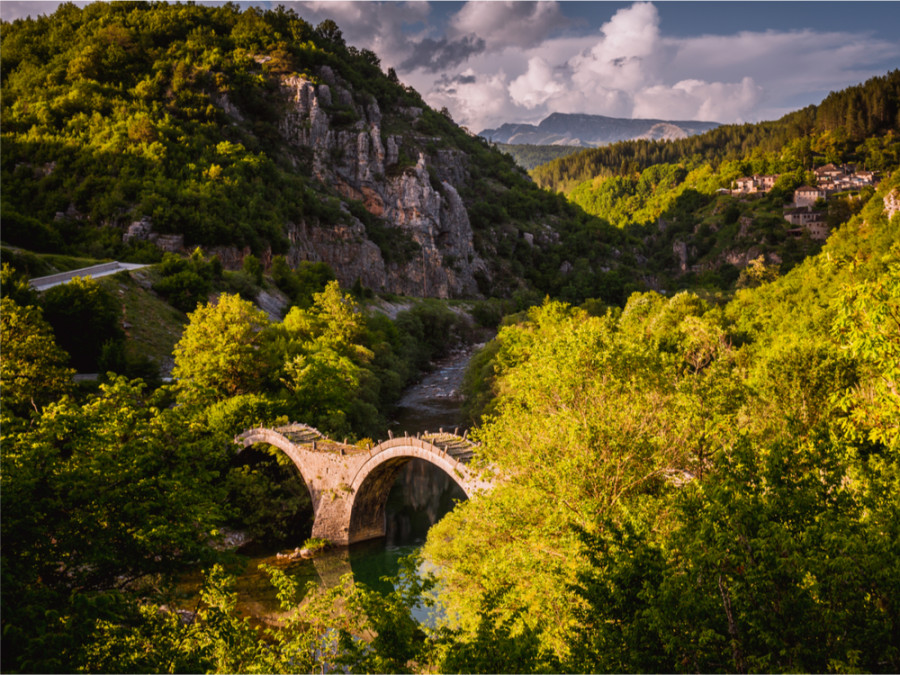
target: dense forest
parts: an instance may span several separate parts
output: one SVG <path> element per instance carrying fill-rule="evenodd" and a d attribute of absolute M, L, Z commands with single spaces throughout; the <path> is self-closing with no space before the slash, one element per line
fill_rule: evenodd
<path fill-rule="evenodd" d="M 584 148 L 577 146 L 553 145 L 508 144 L 496 143 L 496 147 L 513 158 L 518 165 L 529 171 L 554 159 L 571 155 L 580 151 Z"/>
<path fill-rule="evenodd" d="M 884 204 L 900 193 L 897 151 L 897 70 L 774 123 L 721 129 L 668 145 L 625 144 L 598 151 L 627 153 L 640 147 L 673 153 L 622 169 L 622 158 L 591 168 L 567 198 L 529 184 L 511 162 L 432 110 L 421 117 L 471 153 L 466 198 L 472 224 L 513 282 L 463 311 L 447 302 L 376 297 L 360 284 L 343 289 L 327 265 L 308 261 L 292 267 L 279 249 L 285 217 L 330 218 L 340 201 L 278 153 L 262 102 L 278 73 L 322 60 L 389 106 L 423 105 L 417 94 L 382 75 L 375 56 L 346 46 L 330 21 L 314 29 L 290 11 L 116 3 L 61 7 L 54 16 L 3 25 L 3 238 L 0 377 L 2 668 L 5 672 L 898 672 L 900 662 L 900 216 L 888 217 Z M 252 426 L 299 421 L 363 447 L 385 434 L 392 404 L 429 363 L 470 338 L 478 322 L 498 332 L 468 366 L 465 387 L 477 468 L 496 485 L 446 515 L 384 593 L 347 579 L 331 589 L 303 588 L 278 565 L 265 569 L 282 609 L 276 626 L 252 621 L 239 611 L 234 581 L 246 562 L 224 544 L 226 529 L 242 529 L 260 540 L 303 539 L 311 529 L 311 499 L 284 453 L 260 446 L 235 455 L 234 435 Z M 815 247 L 782 239 L 784 199 L 818 160 L 865 163 L 881 172 L 880 184 L 829 206 L 830 237 Z M 742 217 L 762 254 L 779 253 L 781 266 L 761 255 L 730 277 L 675 272 L 663 253 L 689 234 L 706 239 L 710 257 L 730 249 Z M 122 241 L 122 225 L 148 208 L 164 223 L 170 202 L 193 253 L 177 255 Z M 34 291 L 28 278 L 111 255 L 155 263 L 141 270 Z M 772 193 L 745 203 L 715 191 L 739 175 L 765 170 L 784 174 Z M 249 126 L 225 124 L 214 93 L 223 81 L 233 99 L 262 106 Z M 202 248 L 226 240 L 251 249 L 234 270 Z M 175 589 L 179 578 L 202 569 L 204 586 L 187 604 Z M 540 236 L 533 214 L 552 222 L 553 245 L 534 249 L 522 234 Z M 162 382 L 155 352 L 168 352 L 173 379 Z M 282 299 L 278 318 L 259 308 L 263 296 Z M 442 606 L 438 624 L 422 621 L 421 608 Z M 391 318 L 375 307 L 390 299 L 404 306 Z M 75 381 L 75 371 L 103 373 L 97 381 Z"/>
<path fill-rule="evenodd" d="M 235 559 L 208 546 L 228 523 L 263 527 L 304 512 L 303 496 L 284 492 L 278 513 L 266 512 L 260 498 L 281 486 L 254 464 L 233 464 L 229 438 L 236 430 L 289 415 L 316 421 L 325 431 L 366 433 L 384 384 L 406 350 L 438 349 L 455 330 L 452 316 L 438 330 L 440 312 L 377 320 L 366 318 L 333 281 L 274 325 L 249 302 L 227 294 L 194 310 L 175 351 L 176 383 L 154 389 L 112 374 L 95 392 L 74 390 L 65 354 L 29 288 L 6 268 L 3 286 L 3 658 L 6 671 L 292 671 L 341 666 L 353 671 L 541 672 L 546 671 L 895 671 L 899 665 L 897 632 L 900 405 L 896 389 L 900 364 L 900 218 L 888 223 L 879 198 L 899 185 L 893 179 L 815 255 L 781 278 L 763 277 L 725 303 L 684 291 L 669 298 L 653 292 L 633 294 L 621 309 L 592 301 L 580 309 L 554 300 L 507 319 L 497 338 L 472 365 L 470 379 L 481 467 L 500 482 L 493 491 L 463 504 L 431 530 L 423 555 L 437 565 L 433 581 L 407 572 L 387 596 L 350 582 L 299 602 L 297 585 L 276 568 L 269 571 L 287 612 L 280 628 L 259 629 L 238 614 L 225 565 Z M 171 611 L 173 578 L 198 564 L 211 570 L 191 622 Z M 436 584 L 451 623 L 435 628 L 419 623 L 412 612 Z"/>

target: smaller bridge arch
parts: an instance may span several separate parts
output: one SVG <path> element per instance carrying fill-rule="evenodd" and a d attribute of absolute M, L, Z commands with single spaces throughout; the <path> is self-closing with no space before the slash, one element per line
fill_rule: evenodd
<path fill-rule="evenodd" d="M 449 433 L 425 434 L 419 437 L 397 437 L 367 448 L 337 443 L 307 425 L 294 424 L 274 429 L 258 428 L 247 430 L 234 439 L 244 448 L 257 443 L 266 443 L 282 450 L 294 463 L 310 491 L 314 512 L 313 535 L 343 546 L 385 535 L 385 504 L 394 479 L 405 464 L 413 458 L 422 459 L 440 468 L 454 480 L 469 498 L 492 488 L 492 483 L 483 479 L 467 467 L 473 455 L 474 445 L 464 437 Z"/>

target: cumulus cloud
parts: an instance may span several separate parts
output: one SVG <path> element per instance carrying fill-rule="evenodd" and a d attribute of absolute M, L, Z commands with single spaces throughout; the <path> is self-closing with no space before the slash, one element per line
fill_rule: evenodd
<path fill-rule="evenodd" d="M 568 25 L 569 21 L 563 15 L 557 2 L 521 2 L 515 1 L 493 2 L 468 1 L 450 21 L 447 33 L 453 37 L 474 35 L 484 40 L 492 50 L 500 50 L 512 46 L 522 48 L 527 48 L 539 45 L 553 32 Z"/>
<path fill-rule="evenodd" d="M 414 44 L 410 54 L 397 68 L 404 70 L 414 70 L 420 68 L 431 73 L 443 71 L 465 62 L 470 56 L 485 51 L 485 40 L 474 35 L 468 35 L 456 40 L 437 40 L 426 38 Z"/>
<path fill-rule="evenodd" d="M 629 8 L 620 10 L 600 28 L 601 37 L 591 49 L 585 53 L 574 56 L 569 62 L 572 72 L 572 83 L 585 91 L 598 86 L 607 89 L 616 89 L 629 92 L 652 83 L 657 79 L 656 72 L 660 54 L 659 17 L 655 6 L 649 3 L 637 3 Z"/>
<path fill-rule="evenodd" d="M 469 3 L 452 19 L 448 34 L 459 35 L 469 31 L 486 39 L 485 52 L 468 57 L 465 68 L 478 80 L 467 87 L 446 87 L 445 81 L 431 89 L 423 80 L 425 100 L 447 106 L 458 120 L 476 130 L 508 122 L 536 121 L 553 112 L 588 113 L 624 117 L 740 122 L 776 117 L 790 107 L 787 103 L 808 92 L 810 103 L 830 89 L 839 89 L 884 71 L 876 65 L 900 58 L 899 44 L 860 33 L 787 29 L 672 38 L 666 36 L 656 7 L 650 2 L 639 2 L 618 10 L 591 35 L 566 35 L 542 38 L 539 30 L 527 31 L 528 15 L 541 8 L 517 3 Z M 468 96 L 489 101 L 490 105 L 474 106 Z M 443 74 L 452 80 L 452 69 Z"/>
<path fill-rule="evenodd" d="M 474 120 L 489 119 L 501 119 L 512 112 L 507 91 L 507 75 L 502 71 L 491 75 L 477 74 L 471 69 L 467 69 L 458 75 L 453 77 L 445 76 L 436 82 L 428 97 L 429 104 L 436 108 L 448 107 L 457 123 L 468 125 Z M 480 131 L 483 127 L 472 127 L 472 131 Z"/>
<path fill-rule="evenodd" d="M 544 104 L 551 99 L 565 91 L 565 86 L 562 80 L 560 72 L 552 67 L 542 57 L 532 57 L 528 63 L 528 70 L 509 84 L 508 90 L 513 102 L 531 109 Z"/>
<path fill-rule="evenodd" d="M 738 83 L 707 82 L 694 79 L 682 80 L 671 86 L 659 85 L 644 88 L 634 94 L 632 114 L 636 118 L 658 118 L 670 120 L 739 121 L 748 110 L 753 110 L 763 98 L 764 90 L 751 79 L 747 77 Z"/>

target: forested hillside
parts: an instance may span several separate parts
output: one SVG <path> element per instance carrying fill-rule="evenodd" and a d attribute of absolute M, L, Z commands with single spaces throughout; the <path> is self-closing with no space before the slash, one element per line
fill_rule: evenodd
<path fill-rule="evenodd" d="M 781 154 L 789 148 L 801 168 L 810 169 L 815 158 L 820 157 L 824 162 L 847 161 L 859 162 L 872 170 L 884 169 L 897 162 L 897 137 L 900 132 L 900 69 L 832 94 L 820 103 L 786 115 L 778 121 L 739 125 L 724 125 L 706 133 L 675 141 L 630 141 L 583 151 L 575 155 L 554 160 L 532 171 L 531 175 L 540 186 L 564 192 L 596 176 L 627 175 L 656 164 L 707 161 L 716 167 L 721 161 L 745 159 L 770 153 Z"/>
<path fill-rule="evenodd" d="M 513 158 L 518 165 L 529 171 L 556 158 L 563 157 L 579 152 L 582 148 L 577 146 L 561 145 L 540 145 L 518 144 L 513 145 L 497 143 L 496 147 Z"/>
<path fill-rule="evenodd" d="M 620 233 L 534 186 L 510 160 L 429 107 L 391 72 L 383 73 L 377 55 L 345 44 L 339 28 L 328 20 L 315 29 L 291 10 L 132 3 L 93 4 L 82 9 L 68 3 L 48 17 L 2 24 L 2 182 L 3 242 L 28 249 L 134 261 L 159 261 L 161 248 L 188 254 L 198 245 L 235 270 L 251 252 L 268 268 L 274 255 L 283 254 L 293 268 L 304 260 L 328 263 L 347 287 L 356 281 L 377 291 L 441 297 L 510 294 L 521 289 L 552 293 L 568 283 L 559 270 L 564 261 L 584 256 L 594 267 L 623 268 L 610 250 L 624 239 Z"/>
<path fill-rule="evenodd" d="M 644 264 L 646 284 L 657 289 L 715 287 L 728 290 L 740 284 L 740 277 L 751 261 L 758 259 L 785 271 L 819 249 L 825 236 L 788 222 L 797 188 L 817 185 L 816 168 L 829 165 L 845 166 L 847 172 L 866 171 L 868 183 L 821 196 L 828 199 L 811 210 L 819 227 L 830 232 L 862 209 L 873 194 L 872 186 L 900 166 L 900 71 L 895 71 L 830 96 L 820 104 L 788 115 L 776 122 L 722 127 L 688 139 L 666 143 L 628 142 L 568 156 L 534 169 L 531 174 L 540 185 L 565 191 L 570 201 L 641 241 L 634 254 Z M 746 176 L 771 176 L 772 184 L 751 194 L 735 188 Z"/>
<path fill-rule="evenodd" d="M 900 400 L 896 388 L 900 367 L 900 216 L 888 223 L 881 198 L 900 185 L 895 177 L 852 219 L 831 236 L 823 251 L 786 275 L 739 292 L 729 303 L 712 303 L 692 293 L 632 295 L 623 309 L 576 308 L 549 301 L 504 328 L 470 373 L 469 389 L 480 396 L 482 423 L 477 434 L 485 467 L 504 481 L 488 498 L 467 502 L 430 531 L 426 555 L 437 564 L 445 599 L 463 635 L 484 635 L 486 622 L 502 635 L 517 635 L 529 644 L 530 654 L 505 666 L 512 671 L 570 669 L 577 672 L 684 672 L 893 670 L 898 662 L 898 587 Z"/>

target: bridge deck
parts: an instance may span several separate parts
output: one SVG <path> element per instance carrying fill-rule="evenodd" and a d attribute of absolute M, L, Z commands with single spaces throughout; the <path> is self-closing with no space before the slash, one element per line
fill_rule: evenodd
<path fill-rule="evenodd" d="M 374 446 L 363 446 L 335 441 L 325 436 L 315 428 L 304 424 L 294 423 L 289 425 L 272 429 L 296 445 L 308 450 L 346 455 L 371 452 L 371 450 L 378 447 L 381 443 Z M 474 444 L 465 437 L 452 433 L 440 431 L 435 433 L 427 432 L 412 437 L 435 446 L 458 461 L 464 463 L 468 463 L 473 455 Z M 405 437 L 394 437 L 394 441 Z"/>
<path fill-rule="evenodd" d="M 461 462 L 466 463 L 472 458 L 474 451 L 474 444 L 466 438 L 450 433 L 442 433 L 430 434 L 427 432 L 420 437 L 425 441 L 440 448 L 445 452 Z"/>

